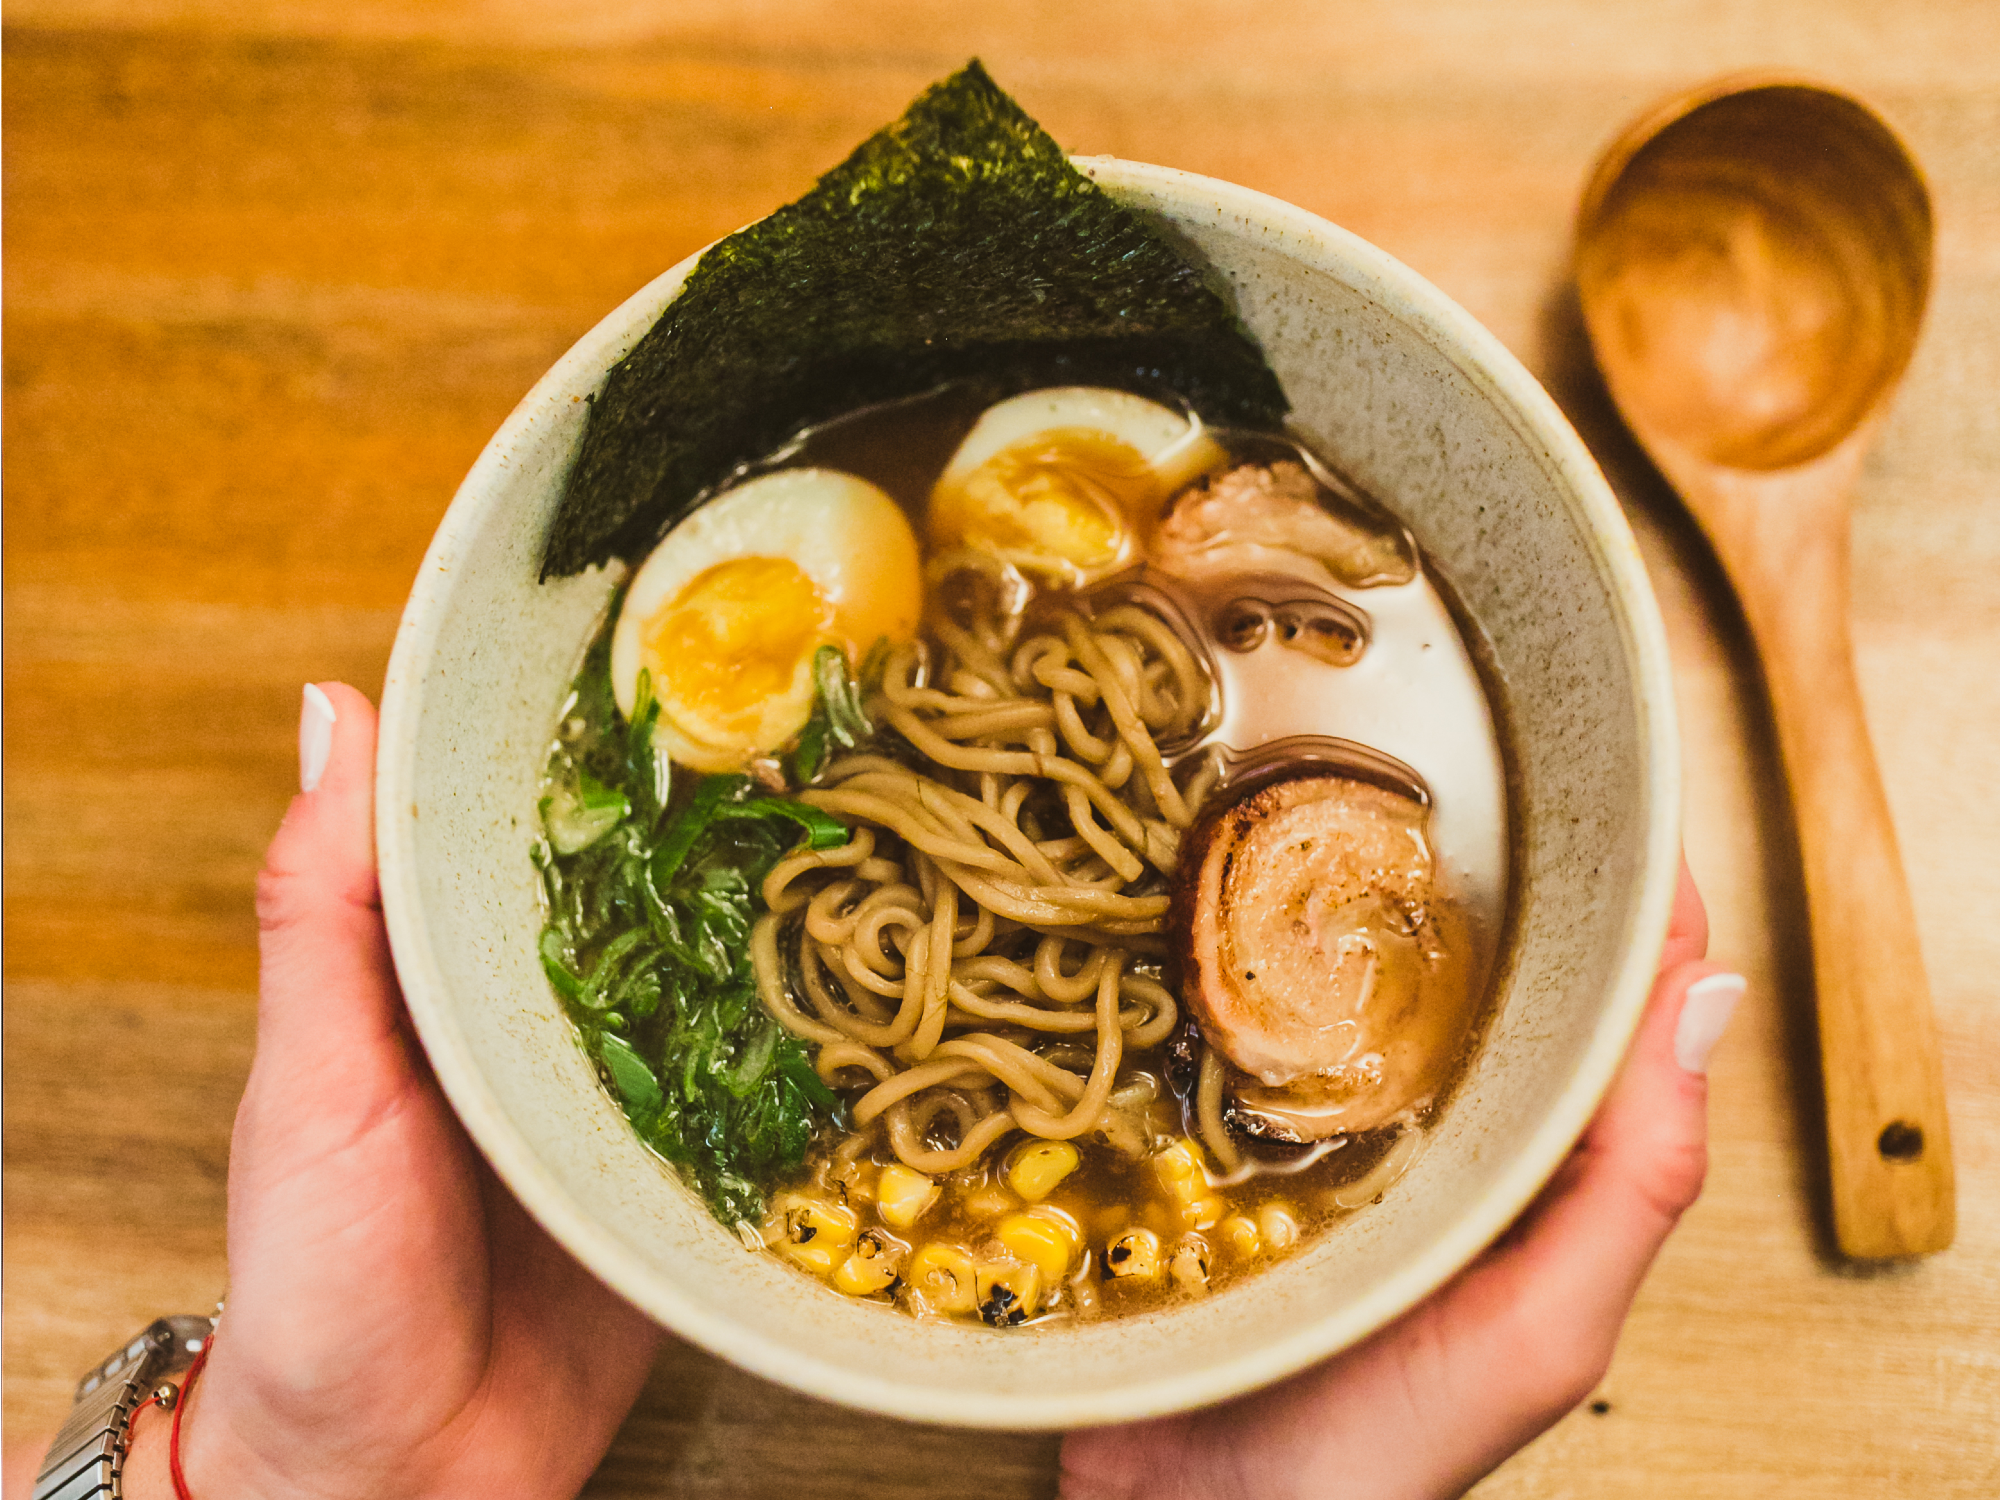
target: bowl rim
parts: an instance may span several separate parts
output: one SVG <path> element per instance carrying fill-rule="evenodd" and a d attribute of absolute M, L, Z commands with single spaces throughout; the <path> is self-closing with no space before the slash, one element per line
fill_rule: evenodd
<path fill-rule="evenodd" d="M 423 911 L 413 823 L 386 812 L 413 802 L 416 723 L 458 557 L 485 524 L 512 453 L 565 392 L 600 383 L 604 369 L 639 337 L 704 252 L 699 250 L 642 287 L 591 328 L 534 384 L 483 448 L 437 528 L 401 618 L 381 697 L 376 788 L 376 832 L 381 900 L 402 993 L 439 1083 L 467 1131 L 507 1186 L 556 1241 L 619 1294 L 683 1338 L 754 1374 L 822 1399 L 914 1421 L 990 1428 L 1055 1429 L 1127 1421 L 1205 1405 L 1268 1384 L 1351 1345 L 1400 1316 L 1462 1269 L 1526 1209 L 1580 1136 L 1616 1074 L 1647 1003 L 1679 879 L 1681 787 L 1675 700 L 1664 628 L 1630 524 L 1587 450 L 1551 397 L 1497 338 L 1423 277 L 1349 231 L 1262 192 L 1179 170 L 1102 156 L 1072 158 L 1091 180 L 1183 209 L 1257 225 L 1296 258 L 1337 275 L 1431 342 L 1536 449 L 1566 490 L 1623 625 L 1623 648 L 1635 691 L 1648 816 L 1626 950 L 1618 961 L 1585 1050 L 1543 1119 L 1495 1181 L 1419 1254 L 1362 1298 L 1277 1340 L 1214 1363 L 1086 1393 L 957 1392 L 852 1370 L 746 1330 L 685 1297 L 585 1212 L 502 1109 L 459 1028 Z"/>

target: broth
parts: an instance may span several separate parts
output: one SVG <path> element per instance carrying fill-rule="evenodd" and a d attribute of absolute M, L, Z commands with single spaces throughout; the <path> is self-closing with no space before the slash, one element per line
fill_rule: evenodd
<path fill-rule="evenodd" d="M 1258 1083 L 1208 1043 L 1189 1009 L 1191 977 L 1167 944 L 1132 926 L 1111 1005 L 1179 988 L 1177 1018 L 1158 1041 L 1123 1051 L 1099 1127 L 1064 1140 L 1006 1131 L 968 1162 L 919 1173 L 905 1159 L 961 1156 L 998 1098 L 991 1082 L 944 1081 L 857 1131 L 823 1124 L 797 1168 L 779 1173 L 753 1226 L 743 1192 L 731 1199 L 742 1234 L 841 1290 L 925 1316 L 976 1318 L 995 1326 L 1138 1311 L 1218 1290 L 1381 1196 L 1407 1168 L 1474 1047 L 1506 912 L 1508 861 L 1506 782 L 1495 720 L 1473 656 L 1440 589 L 1400 525 L 1288 438 L 1221 432 L 1210 496 L 1223 505 L 1228 475 L 1310 490 L 1364 546 L 1345 583 L 1302 553 L 1202 534 L 1181 554 L 1176 500 L 1091 577 L 1000 584 L 933 571 L 920 653 L 877 670 L 909 672 L 907 694 L 928 691 L 936 661 L 958 661 L 937 632 L 955 618 L 964 635 L 982 608 L 1020 635 L 1095 628 L 1136 607 L 1187 646 L 1213 691 L 1193 722 L 1157 746 L 1164 773 L 1191 805 L 1213 798 L 1205 819 L 1241 804 L 1267 771 L 1327 773 L 1392 790 L 1418 809 L 1427 897 L 1409 933 L 1362 933 L 1368 987 L 1396 943 L 1412 944 L 1430 1003 L 1455 1005 L 1450 1057 L 1429 1063 L 1430 1084 L 1391 1120 L 1308 1143 L 1254 1137 Z M 990 401 L 972 386 L 855 413 L 807 433 L 730 484 L 791 470 L 836 470 L 877 485 L 900 505 L 922 538 L 933 489 Z M 844 984 L 857 1007 L 872 1004 L 832 967 L 807 983 L 810 911 L 784 918 L 764 886 L 789 999 L 765 1004 L 795 1031 L 812 1029 Z M 623 721 L 570 718 L 550 758 L 550 786 L 572 785 L 581 765 L 602 762 Z M 766 784 L 854 821 L 796 753 L 751 764 Z M 1081 1075 L 1092 1068 L 1088 1032 L 1071 1041 L 1045 1031 L 1020 1033 L 1036 1057 Z M 1053 940 L 1048 929 L 997 930 L 985 952 L 1029 968 Z M 671 994 L 658 1010 L 618 1017 L 636 1057 L 673 1045 L 655 1017 L 684 1002 Z M 1021 825 L 1050 849 L 1067 841 L 1059 810 L 1037 792 L 1019 801 Z M 1152 905 L 1193 878 L 1144 870 L 1121 888 Z M 849 1110 L 883 1079 L 821 1063 Z M 615 1053 L 599 1065 L 631 1113 L 644 1088 Z M 610 945 L 578 945 L 567 963 L 596 974 Z M 543 850 L 553 904 L 566 900 L 558 858 Z M 1131 670 L 1173 675 L 1130 644 Z M 1056 942 L 1055 976 L 1075 973 L 1075 953 Z M 881 1122 L 900 1119 L 913 1134 L 899 1149 Z M 948 774 L 979 795 L 982 772 Z M 880 744 L 907 762 L 907 746 L 893 734 Z M 608 652 L 609 619 L 592 653 Z M 699 1176 L 720 1216 L 724 1199 Z"/>

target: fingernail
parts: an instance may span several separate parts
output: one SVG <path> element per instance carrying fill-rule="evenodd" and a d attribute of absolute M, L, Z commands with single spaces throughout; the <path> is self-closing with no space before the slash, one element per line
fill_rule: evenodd
<path fill-rule="evenodd" d="M 331 751 L 333 728 L 337 720 L 335 709 L 326 695 L 317 685 L 310 683 L 304 686 L 299 738 L 300 782 L 302 792 L 312 793 L 321 781 Z"/>
<path fill-rule="evenodd" d="M 1689 986 L 1677 1024 L 1674 1043 L 1676 1060 L 1684 1070 L 1698 1075 L 1705 1074 L 1710 1054 L 1723 1035 L 1734 1011 L 1747 988 L 1747 980 L 1739 974 L 1721 973 L 1705 977 Z"/>

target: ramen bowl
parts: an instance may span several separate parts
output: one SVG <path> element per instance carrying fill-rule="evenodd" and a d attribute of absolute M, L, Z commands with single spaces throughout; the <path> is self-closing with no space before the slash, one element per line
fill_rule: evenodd
<path fill-rule="evenodd" d="M 1286 204 L 1234 186 L 1154 166 L 1086 158 L 1079 168 L 1210 269 L 1264 349 L 1294 404 L 1293 429 L 1403 516 L 1473 621 L 1488 663 L 1510 766 L 1513 863 L 1511 910 L 1484 1041 L 1409 1173 L 1382 1201 L 1216 1295 L 1148 1314 L 1005 1331 L 909 1318 L 835 1294 L 769 1255 L 750 1254 L 637 1138 L 598 1080 L 537 963 L 538 883 L 529 860 L 538 784 L 559 704 L 615 582 L 601 570 L 539 585 L 540 546 L 583 432 L 586 401 L 679 290 L 693 259 L 659 277 L 577 342 L 510 415 L 468 475 L 433 541 L 403 618 L 383 695 L 376 826 L 383 902 L 406 1002 L 448 1098 L 503 1180 L 551 1234 L 611 1287 L 681 1336 L 751 1371 L 815 1396 L 916 1420 L 1009 1428 L 1073 1427 L 1155 1415 L 1215 1401 L 1277 1379 L 1352 1344 L 1407 1310 L 1471 1259 L 1521 1212 L 1571 1147 L 1609 1084 L 1639 1019 L 1665 932 L 1678 864 L 1679 782 L 1671 687 L 1662 630 L 1629 529 L 1597 469 L 1548 396 L 1491 335 L 1422 279 L 1349 233 Z"/>

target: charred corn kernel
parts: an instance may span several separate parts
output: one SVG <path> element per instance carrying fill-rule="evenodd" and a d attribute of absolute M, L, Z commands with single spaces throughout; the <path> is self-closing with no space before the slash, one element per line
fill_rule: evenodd
<path fill-rule="evenodd" d="M 995 1218 L 1021 1206 L 1019 1197 L 999 1183 L 989 1183 L 968 1194 L 963 1201 L 964 1210 L 973 1218 L 983 1220 Z"/>
<path fill-rule="evenodd" d="M 857 1216 L 852 1208 L 817 1194 L 797 1192 L 782 1195 L 773 1203 L 780 1224 L 781 1244 L 785 1247 L 803 1247 L 816 1246 L 832 1250 L 843 1248 L 853 1243 L 857 1229 Z"/>
<path fill-rule="evenodd" d="M 1014 1153 L 1007 1171 L 1007 1182 L 1021 1198 L 1030 1203 L 1039 1202 L 1078 1166 L 1080 1157 L 1076 1149 L 1069 1141 L 1041 1140 L 1028 1143 Z"/>
<path fill-rule="evenodd" d="M 1295 1243 L 1299 1236 L 1299 1227 L 1295 1216 L 1287 1205 L 1273 1201 L 1263 1206 L 1258 1213 L 1258 1226 L 1262 1240 L 1274 1251 L 1286 1249 Z"/>
<path fill-rule="evenodd" d="M 872 1204 L 876 1198 L 876 1170 L 867 1162 L 856 1161 L 843 1164 L 830 1174 L 832 1181 L 837 1184 L 844 1202 L 862 1207 Z"/>
<path fill-rule="evenodd" d="M 1169 1261 L 1170 1274 L 1177 1285 L 1186 1290 L 1205 1290 L 1208 1282 L 1211 1260 L 1211 1250 L 1206 1240 L 1201 1235 L 1189 1234 L 1176 1243 Z"/>
<path fill-rule="evenodd" d="M 887 1290 L 898 1280 L 902 1248 L 876 1231 L 865 1231 L 858 1237 L 853 1250 L 833 1273 L 833 1285 L 848 1295 L 863 1296 Z"/>
<path fill-rule="evenodd" d="M 784 1242 L 779 1247 L 781 1253 L 798 1266 L 817 1276 L 826 1277 L 834 1271 L 836 1259 L 840 1252 L 838 1247 L 829 1244 Z"/>
<path fill-rule="evenodd" d="M 899 1163 L 892 1163 L 882 1169 L 877 1185 L 877 1210 L 883 1220 L 894 1226 L 906 1228 L 915 1224 L 938 1199 L 941 1189 L 932 1178 Z"/>
<path fill-rule="evenodd" d="M 948 1313 L 968 1313 L 974 1310 L 977 1298 L 977 1282 L 972 1256 L 962 1247 L 946 1244 L 927 1244 L 917 1250 L 910 1260 L 907 1279 L 912 1289 L 933 1310 Z"/>
<path fill-rule="evenodd" d="M 1148 1229 L 1135 1228 L 1126 1231 L 1110 1242 L 1105 1252 L 1105 1263 L 1112 1276 L 1147 1281 L 1156 1279 L 1162 1271 L 1161 1248 L 1158 1236 Z"/>
<path fill-rule="evenodd" d="M 1248 1258 L 1257 1255 L 1262 1247 L 1258 1225 L 1245 1215 L 1231 1215 L 1221 1221 L 1217 1228 L 1217 1238 L 1238 1258 Z"/>
<path fill-rule="evenodd" d="M 980 1265 L 977 1275 L 977 1311 L 983 1321 L 994 1327 L 1017 1326 L 1035 1313 L 1039 1305 L 1043 1273 L 1034 1263 L 993 1261 Z"/>
<path fill-rule="evenodd" d="M 1153 1159 L 1155 1172 L 1165 1190 L 1178 1204 L 1187 1205 L 1208 1196 L 1208 1179 L 1199 1149 L 1189 1140 L 1183 1137 L 1157 1153 Z"/>
<path fill-rule="evenodd" d="M 1080 1235 L 1057 1215 L 1031 1212 L 1008 1214 L 996 1227 L 995 1237 L 1013 1256 L 1037 1267 L 1048 1282 L 1060 1281 L 1068 1270 L 1080 1246 Z"/>

